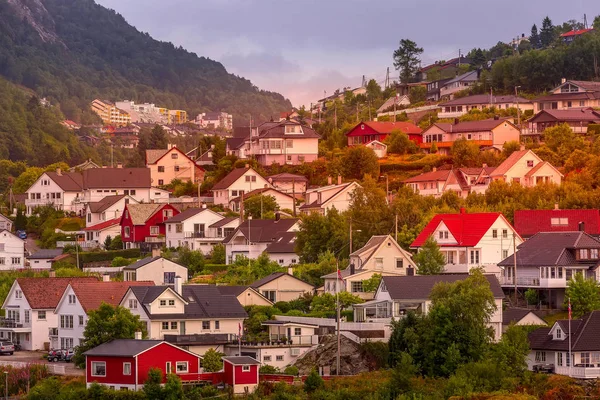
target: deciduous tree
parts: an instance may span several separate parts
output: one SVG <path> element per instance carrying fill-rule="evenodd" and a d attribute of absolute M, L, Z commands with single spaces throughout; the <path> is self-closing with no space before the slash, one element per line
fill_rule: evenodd
<path fill-rule="evenodd" d="M 414 142 L 410 140 L 407 134 L 398 129 L 395 129 L 386 137 L 385 142 L 388 146 L 388 153 L 399 154 L 404 155 L 408 153 L 417 153 L 418 148 Z"/>
<path fill-rule="evenodd" d="M 565 296 L 565 306 L 567 306 L 570 298 L 573 316 L 577 318 L 589 312 L 600 309 L 600 285 L 594 280 L 590 278 L 585 278 L 582 273 L 577 273 L 568 281 Z"/>
<path fill-rule="evenodd" d="M 204 355 L 202 361 L 202 367 L 205 372 L 217 372 L 223 370 L 223 365 L 222 358 L 225 354 L 217 351 L 211 347 Z"/>
<path fill-rule="evenodd" d="M 452 154 L 455 166 L 464 167 L 472 167 L 478 164 L 479 149 L 479 145 L 475 142 L 467 139 L 463 137 L 457 140 L 452 144 L 451 153 Z"/>
<path fill-rule="evenodd" d="M 443 273 L 446 262 L 445 258 L 433 236 L 429 236 L 422 246 L 420 250 L 413 258 L 417 266 L 417 272 L 421 275 L 434 275 Z"/>
<path fill-rule="evenodd" d="M 379 164 L 378 159 L 375 153 L 372 149 L 365 146 L 353 146 L 346 149 L 342 158 L 343 171 L 346 178 L 353 179 L 363 179 L 364 175 L 379 176 Z"/>
<path fill-rule="evenodd" d="M 275 212 L 278 208 L 278 205 L 274 196 L 269 196 L 258 194 L 250 197 L 244 200 L 244 213 L 246 218 L 250 216 L 256 219 L 270 219 L 275 218 Z"/>

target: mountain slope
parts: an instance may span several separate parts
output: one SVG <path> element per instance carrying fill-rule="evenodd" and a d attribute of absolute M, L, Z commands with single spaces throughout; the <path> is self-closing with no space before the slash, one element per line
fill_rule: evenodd
<path fill-rule="evenodd" d="M 150 102 L 170 108 L 187 110 L 192 118 L 200 111 L 219 110 L 231 112 L 237 121 L 247 121 L 250 115 L 257 119 L 266 119 L 282 110 L 291 108 L 291 103 L 279 94 L 260 90 L 247 80 L 228 73 L 222 64 L 176 47 L 169 43 L 157 41 L 128 24 L 122 16 L 89 0 L 0 0 L 0 74 L 12 81 L 35 90 L 40 95 L 60 103 L 60 108 L 68 118 L 84 122 L 91 117 L 88 110 L 90 101 L 95 98 L 130 99 L 140 102 Z"/>

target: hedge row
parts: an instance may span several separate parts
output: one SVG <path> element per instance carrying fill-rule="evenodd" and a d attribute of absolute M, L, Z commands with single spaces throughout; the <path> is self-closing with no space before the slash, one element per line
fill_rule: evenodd
<path fill-rule="evenodd" d="M 406 171 L 417 170 L 421 170 L 426 167 L 432 168 L 440 166 L 451 162 L 451 157 L 447 156 L 436 156 L 435 158 L 431 157 L 425 157 L 420 160 L 416 161 L 409 162 L 405 161 L 400 161 L 385 163 L 380 164 L 380 172 L 387 172 L 399 170 Z"/>
<path fill-rule="evenodd" d="M 141 258 L 141 253 L 140 249 L 125 249 L 123 250 L 116 250 L 97 252 L 80 252 L 79 255 L 80 263 L 98 262 L 105 261 L 112 261 L 115 257 L 130 258 Z"/>

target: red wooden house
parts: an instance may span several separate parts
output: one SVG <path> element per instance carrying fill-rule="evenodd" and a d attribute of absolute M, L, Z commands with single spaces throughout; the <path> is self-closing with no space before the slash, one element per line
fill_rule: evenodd
<path fill-rule="evenodd" d="M 170 204 L 142 204 L 127 204 L 120 219 L 121 233 L 121 237 L 127 248 L 135 248 L 142 247 L 146 249 L 159 248 L 165 245 L 165 240 L 166 228 L 164 222 L 175 215 L 179 214 L 179 210 Z"/>
<path fill-rule="evenodd" d="M 224 379 L 225 383 L 233 387 L 235 394 L 250 392 L 251 394 L 259 383 L 259 372 L 260 362 L 251 357 L 245 356 L 232 356 L 223 358 L 224 366 Z"/>
<path fill-rule="evenodd" d="M 365 145 L 375 140 L 383 142 L 390 133 L 395 130 L 399 130 L 408 135 L 409 139 L 418 145 L 418 144 L 422 143 L 422 129 L 410 122 L 388 122 L 366 121 L 362 121 L 358 124 L 346 134 L 348 141 L 348 146 L 357 145 Z"/>

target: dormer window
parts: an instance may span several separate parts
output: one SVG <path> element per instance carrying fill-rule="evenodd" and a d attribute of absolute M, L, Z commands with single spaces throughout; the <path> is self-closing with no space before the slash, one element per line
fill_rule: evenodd
<path fill-rule="evenodd" d="M 557 328 L 555 334 L 555 338 L 558 339 L 562 339 L 562 330 L 559 328 Z"/>
<path fill-rule="evenodd" d="M 589 250 L 587 249 L 580 249 L 579 252 L 579 259 L 581 260 L 585 260 L 589 259 Z"/>

